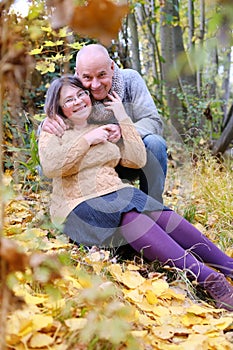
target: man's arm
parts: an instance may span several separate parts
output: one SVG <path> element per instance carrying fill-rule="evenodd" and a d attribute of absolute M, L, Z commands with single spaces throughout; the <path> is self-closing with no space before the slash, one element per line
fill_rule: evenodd
<path fill-rule="evenodd" d="M 123 100 L 124 106 L 128 114 L 134 122 L 137 129 L 141 136 L 143 137 L 149 134 L 157 134 L 162 135 L 163 131 L 163 123 L 161 118 L 159 115 L 156 107 L 152 97 L 143 79 L 137 71 L 130 69 L 121 70 L 124 79 L 125 91 Z"/>
<path fill-rule="evenodd" d="M 59 137 L 62 137 L 64 133 L 67 128 L 67 126 L 64 122 L 62 118 L 56 115 L 54 118 L 52 118 L 46 117 L 39 126 L 38 129 L 37 133 L 39 137 L 41 130 L 45 131 L 51 134 L 53 134 Z"/>

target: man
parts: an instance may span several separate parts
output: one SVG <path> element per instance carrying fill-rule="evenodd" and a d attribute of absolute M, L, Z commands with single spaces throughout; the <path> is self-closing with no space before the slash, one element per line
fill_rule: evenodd
<path fill-rule="evenodd" d="M 134 123 L 145 144 L 147 152 L 147 163 L 145 167 L 139 170 L 124 168 L 117 166 L 117 170 L 121 178 L 131 180 L 139 178 L 140 189 L 159 201 L 163 202 L 162 196 L 167 170 L 167 156 L 165 140 L 161 137 L 163 130 L 163 123 L 147 87 L 143 79 L 136 70 L 128 69 L 120 69 L 113 61 L 110 57 L 107 50 L 101 45 L 97 44 L 91 44 L 84 47 L 78 52 L 76 62 L 76 74 L 82 82 L 85 88 L 89 90 L 93 98 L 93 106 L 101 113 L 95 113 L 99 118 L 92 121 L 96 123 L 105 123 L 112 122 L 111 118 L 103 103 L 108 100 L 108 94 L 115 90 L 122 100 L 127 113 Z M 42 130 L 62 136 L 65 129 L 64 121 L 56 115 L 55 119 L 46 118 L 42 126 Z M 116 125 L 112 130 L 110 142 L 117 142 L 120 138 L 120 128 Z"/>

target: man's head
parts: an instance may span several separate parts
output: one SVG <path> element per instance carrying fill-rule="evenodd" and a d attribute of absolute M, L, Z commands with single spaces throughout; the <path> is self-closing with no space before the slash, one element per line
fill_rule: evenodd
<path fill-rule="evenodd" d="M 106 97 L 110 90 L 112 85 L 112 81 L 114 70 L 114 63 L 111 59 L 106 49 L 102 45 L 96 44 L 92 44 L 82 48 L 77 54 L 76 63 L 76 74 L 82 82 L 85 88 L 90 90 L 93 97 L 97 100 L 102 100 Z"/>

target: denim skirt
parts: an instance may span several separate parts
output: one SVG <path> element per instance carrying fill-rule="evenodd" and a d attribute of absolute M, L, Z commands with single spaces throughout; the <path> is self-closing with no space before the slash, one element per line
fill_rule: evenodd
<path fill-rule="evenodd" d="M 140 213 L 144 213 L 154 211 L 171 210 L 162 204 L 138 189 L 132 186 L 98 197 L 87 200 L 78 205 L 72 211 L 68 216 L 65 222 L 63 232 L 70 237 L 72 241 L 85 246 L 96 246 L 109 248 L 127 244 L 127 243 L 122 236 L 120 228 L 122 216 L 125 213 L 134 210 Z"/>

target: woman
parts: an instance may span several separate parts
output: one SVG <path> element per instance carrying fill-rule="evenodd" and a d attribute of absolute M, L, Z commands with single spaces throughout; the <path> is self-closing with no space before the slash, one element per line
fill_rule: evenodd
<path fill-rule="evenodd" d="M 190 279 L 195 279 L 211 296 L 216 302 L 216 306 L 233 311 L 233 287 L 224 276 L 233 277 L 233 259 L 227 256 L 193 226 L 179 215 L 128 183 L 123 183 L 116 173 L 115 168 L 117 164 L 134 168 L 140 168 L 146 163 L 146 153 L 144 145 L 131 120 L 127 115 L 117 93 L 108 96 L 110 101 L 105 103 L 107 109 L 113 112 L 121 130 L 122 138 L 117 144 L 110 142 L 112 128 L 112 124 L 97 126 L 88 123 L 88 119 L 94 112 L 89 94 L 83 87 L 80 81 L 71 75 L 54 80 L 48 90 L 45 103 L 45 111 L 48 116 L 59 114 L 70 127 L 61 138 L 43 131 L 40 135 L 39 144 L 39 154 L 44 174 L 53 179 L 53 186 L 51 208 L 52 221 L 57 225 L 64 225 L 63 231 L 74 241 L 86 245 L 110 246 L 128 243 L 138 252 L 142 252 L 145 258 L 151 261 L 156 260 L 187 271 Z"/>

